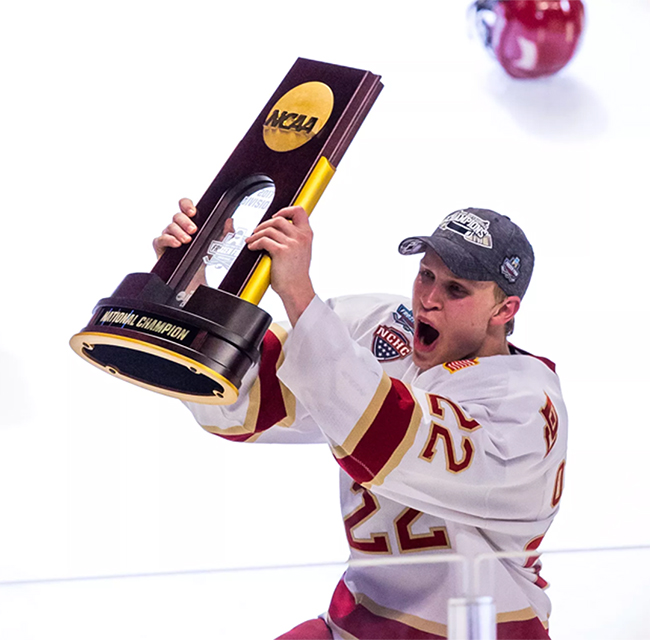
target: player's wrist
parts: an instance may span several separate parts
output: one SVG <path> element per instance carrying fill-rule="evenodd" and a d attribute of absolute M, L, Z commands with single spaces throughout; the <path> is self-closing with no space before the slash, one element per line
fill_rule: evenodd
<path fill-rule="evenodd" d="M 295 326 L 301 316 L 313 300 L 316 294 L 310 281 L 300 288 L 293 288 L 284 292 L 278 292 L 282 301 L 289 320 L 292 326 Z"/>

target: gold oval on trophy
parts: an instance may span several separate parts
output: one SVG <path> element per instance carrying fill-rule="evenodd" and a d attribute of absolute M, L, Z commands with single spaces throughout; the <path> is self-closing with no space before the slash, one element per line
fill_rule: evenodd
<path fill-rule="evenodd" d="M 333 110 L 334 96 L 330 87 L 324 83 L 315 81 L 301 84 L 290 90 L 279 99 L 268 114 L 263 127 L 263 139 L 267 146 L 274 151 L 283 152 L 294 150 L 311 140 L 323 127 L 327 122 Z"/>

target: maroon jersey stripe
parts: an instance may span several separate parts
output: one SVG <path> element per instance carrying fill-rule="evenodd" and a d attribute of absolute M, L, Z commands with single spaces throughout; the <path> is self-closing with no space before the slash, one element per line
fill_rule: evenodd
<path fill-rule="evenodd" d="M 329 615 L 333 623 L 359 640 L 438 640 L 446 637 L 411 626 L 393 617 L 385 617 L 372 612 L 362 604 L 357 602 L 342 578 L 336 588 L 329 609 Z M 502 622 L 497 624 L 497 640 L 549 640 L 548 632 L 537 617 L 525 620 Z M 400 614 L 393 612 L 396 617 Z"/>
<path fill-rule="evenodd" d="M 378 474 L 387 463 L 406 435 L 412 419 L 416 404 L 406 385 L 397 379 L 391 379 L 391 387 L 375 418 L 352 452 L 347 456 L 338 459 L 338 463 L 353 479 L 360 483 L 369 482 Z"/>
<path fill-rule="evenodd" d="M 282 354 L 282 344 L 279 338 L 271 331 L 267 331 L 264 338 L 259 369 L 259 376 L 261 392 L 260 405 L 255 431 L 257 433 L 268 429 L 285 418 L 287 414 L 282 394 L 280 381 L 277 377 L 278 362 Z"/>
<path fill-rule="evenodd" d="M 441 640 L 446 637 L 422 630 L 412 627 L 398 620 L 377 615 L 355 601 L 354 595 L 350 591 L 342 579 L 337 586 L 330 604 L 329 615 L 334 624 L 349 633 L 354 637 L 363 640 L 369 639 L 376 640 Z"/>
<path fill-rule="evenodd" d="M 258 434 L 268 429 L 285 418 L 287 414 L 281 389 L 281 384 L 276 375 L 279 360 L 282 354 L 282 342 L 270 329 L 265 335 L 263 342 L 259 369 L 260 399 L 257 416 L 253 415 L 252 419 L 255 423 L 254 432 L 236 435 L 217 434 L 225 439 L 235 442 L 246 442 Z"/>

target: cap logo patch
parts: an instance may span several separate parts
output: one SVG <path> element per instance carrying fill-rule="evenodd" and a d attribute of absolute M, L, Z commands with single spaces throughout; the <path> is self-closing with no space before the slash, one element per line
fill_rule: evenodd
<path fill-rule="evenodd" d="M 409 355 L 412 350 L 407 338 L 400 332 L 384 325 L 380 325 L 376 330 L 374 334 L 373 345 L 373 355 L 380 361 L 388 361 L 403 358 Z"/>
<path fill-rule="evenodd" d="M 478 246 L 490 249 L 492 248 L 492 237 L 489 231 L 490 222 L 485 220 L 474 214 L 462 210 L 453 213 L 447 216 L 440 225 L 440 229 L 451 231 L 460 235 L 467 241 Z"/>
<path fill-rule="evenodd" d="M 414 318 L 411 310 L 404 305 L 400 304 L 396 312 L 392 313 L 394 321 L 403 327 L 408 333 L 414 334 Z"/>
<path fill-rule="evenodd" d="M 479 360 L 476 358 L 472 359 L 467 359 L 458 361 L 454 361 L 448 362 L 443 364 L 443 366 L 448 372 L 452 374 L 469 367 L 474 366 L 479 364 Z"/>
<path fill-rule="evenodd" d="M 501 273 L 510 283 L 514 283 L 520 275 L 520 271 L 521 261 L 518 256 L 513 256 L 511 257 L 506 257 L 503 262 L 500 268 Z"/>

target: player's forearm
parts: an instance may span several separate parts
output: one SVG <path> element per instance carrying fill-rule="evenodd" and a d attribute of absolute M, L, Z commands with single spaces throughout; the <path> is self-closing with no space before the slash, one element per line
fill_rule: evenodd
<path fill-rule="evenodd" d="M 294 328 L 299 319 L 307 308 L 316 295 L 310 281 L 303 286 L 295 288 L 280 295 L 282 301 L 289 321 Z"/>

